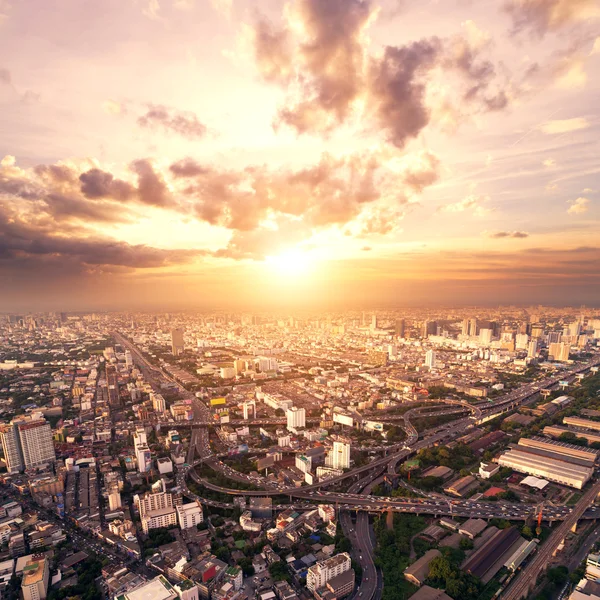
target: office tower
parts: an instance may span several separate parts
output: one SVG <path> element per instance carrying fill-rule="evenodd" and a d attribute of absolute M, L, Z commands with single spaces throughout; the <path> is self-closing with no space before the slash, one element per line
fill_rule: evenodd
<path fill-rule="evenodd" d="M 371 329 L 373 330 L 377 329 L 377 315 L 375 314 L 372 315 L 371 324 Z"/>
<path fill-rule="evenodd" d="M 478 322 L 476 318 L 471 318 L 469 321 L 469 336 L 474 337 L 477 335 L 478 331 Z"/>
<path fill-rule="evenodd" d="M 351 445 L 349 440 L 338 440 L 333 442 L 333 447 L 331 461 L 331 466 L 336 469 L 346 469 L 350 467 L 350 457 Z"/>
<path fill-rule="evenodd" d="M 366 314 L 364 310 L 362 313 L 361 325 L 364 327 L 366 324 Z"/>
<path fill-rule="evenodd" d="M 436 355 L 434 350 L 428 350 L 425 355 L 425 366 L 429 367 L 430 368 L 435 368 L 436 362 Z"/>
<path fill-rule="evenodd" d="M 128 350 L 126 350 L 125 353 L 125 358 L 126 366 L 129 368 L 133 367 L 133 358 L 131 352 Z"/>
<path fill-rule="evenodd" d="M 395 334 L 397 337 L 404 338 L 405 336 L 405 320 L 403 319 L 397 319 L 395 323 Z"/>
<path fill-rule="evenodd" d="M 426 338 L 430 335 L 436 335 L 438 327 L 437 322 L 435 321 L 426 320 L 423 324 L 422 331 L 422 337 Z"/>
<path fill-rule="evenodd" d="M 581 333 L 581 323 L 577 321 L 576 322 L 570 323 L 569 326 L 569 335 L 570 335 L 575 338 Z"/>
<path fill-rule="evenodd" d="M 528 352 L 527 356 L 530 358 L 534 358 L 537 356 L 538 352 L 538 342 L 537 337 L 536 339 L 532 339 L 529 343 L 528 348 Z"/>
<path fill-rule="evenodd" d="M 465 318 L 462 322 L 462 326 L 461 333 L 464 337 L 469 335 L 470 327 L 470 320 Z"/>
<path fill-rule="evenodd" d="M 570 348 L 570 343 L 554 343 L 550 344 L 549 351 L 549 356 L 553 357 L 554 361 L 565 362 L 569 360 Z"/>
<path fill-rule="evenodd" d="M 106 365 L 106 370 L 107 392 L 110 406 L 115 407 L 120 405 L 120 399 L 119 386 L 118 375 L 114 366 L 110 365 Z"/>
<path fill-rule="evenodd" d="M 489 328 L 482 328 L 479 333 L 479 337 L 480 343 L 487 345 L 491 344 L 493 331 Z"/>
<path fill-rule="evenodd" d="M 48 559 L 40 555 L 33 555 L 27 562 L 23 569 L 22 590 L 23 600 L 45 600 L 47 596 L 47 592 L 49 580 L 49 568 Z"/>
<path fill-rule="evenodd" d="M 287 418 L 287 429 L 296 429 L 305 427 L 306 423 L 306 412 L 304 408 L 293 407 L 288 410 L 286 414 Z"/>
<path fill-rule="evenodd" d="M 183 330 L 179 329 L 172 329 L 171 332 L 172 356 L 178 356 L 183 353 L 184 349 L 184 337 Z"/>

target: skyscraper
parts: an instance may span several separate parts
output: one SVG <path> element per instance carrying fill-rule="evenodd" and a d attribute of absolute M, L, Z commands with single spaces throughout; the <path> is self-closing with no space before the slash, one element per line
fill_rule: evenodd
<path fill-rule="evenodd" d="M 429 367 L 430 368 L 435 368 L 436 364 L 436 355 L 434 350 L 428 350 L 425 355 L 425 366 Z"/>
<path fill-rule="evenodd" d="M 405 320 L 403 319 L 397 319 L 395 323 L 395 334 L 397 337 L 404 338 L 405 336 Z"/>
<path fill-rule="evenodd" d="M 114 407 L 120 405 L 120 399 L 119 386 L 118 375 L 115 367 L 111 365 L 106 365 L 106 375 L 107 385 L 109 404 Z"/>
<path fill-rule="evenodd" d="M 468 335 L 474 337 L 477 335 L 478 331 L 478 323 L 476 318 L 471 318 L 469 321 L 469 331 Z"/>
<path fill-rule="evenodd" d="M 184 350 L 184 335 L 182 329 L 171 329 L 171 334 L 172 352 L 173 356 L 179 356 Z"/>
<path fill-rule="evenodd" d="M 569 360 L 570 350 L 570 343 L 552 343 L 549 347 L 549 356 L 553 357 L 555 361 L 565 362 Z"/>

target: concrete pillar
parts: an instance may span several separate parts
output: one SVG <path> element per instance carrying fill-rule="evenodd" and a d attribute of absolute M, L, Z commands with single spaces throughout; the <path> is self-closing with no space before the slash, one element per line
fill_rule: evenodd
<path fill-rule="evenodd" d="M 571 528 L 571 532 L 574 533 L 578 532 L 577 531 L 577 521 L 576 521 Z"/>

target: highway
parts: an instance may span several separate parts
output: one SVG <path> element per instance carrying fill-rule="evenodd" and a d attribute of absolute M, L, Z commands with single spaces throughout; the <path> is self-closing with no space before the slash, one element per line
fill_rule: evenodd
<path fill-rule="evenodd" d="M 600 482 L 596 482 L 582 497 L 570 513 L 538 550 L 534 557 L 529 563 L 515 578 L 504 593 L 499 597 L 505 600 L 520 600 L 527 597 L 534 587 L 539 575 L 546 567 L 552 555 L 572 527 L 592 504 L 600 492 Z"/>

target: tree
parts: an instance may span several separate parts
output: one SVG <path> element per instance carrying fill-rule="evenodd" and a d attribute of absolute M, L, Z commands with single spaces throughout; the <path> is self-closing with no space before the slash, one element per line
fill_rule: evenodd
<path fill-rule="evenodd" d="M 526 538 L 528 539 L 532 539 L 533 537 L 533 532 L 530 526 L 524 525 L 521 530 L 521 534 Z"/>

